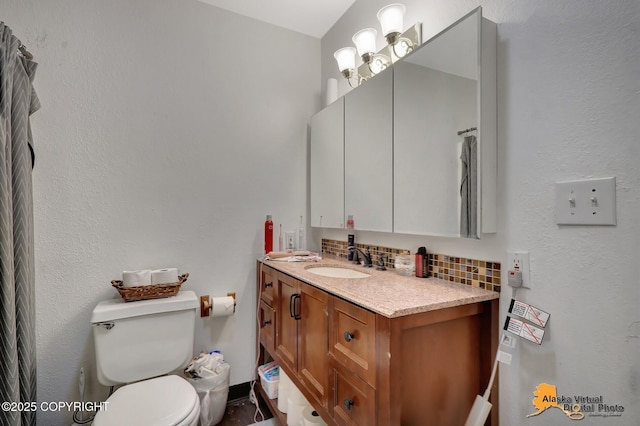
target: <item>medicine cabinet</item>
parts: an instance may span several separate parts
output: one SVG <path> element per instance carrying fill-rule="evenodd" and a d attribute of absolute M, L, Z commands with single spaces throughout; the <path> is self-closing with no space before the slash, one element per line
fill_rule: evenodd
<path fill-rule="evenodd" d="M 496 182 L 497 166 L 496 131 L 496 25 L 482 17 L 482 8 L 477 8 L 426 42 L 412 53 L 380 74 L 365 82 L 312 118 L 311 145 L 311 198 L 312 226 L 343 228 L 346 215 L 354 215 L 355 229 L 422 235 L 480 238 L 482 233 L 496 233 Z M 465 169 L 460 159 L 462 150 L 467 144 L 476 148 L 471 151 Z M 473 222 L 461 228 L 462 212 Z M 465 144 L 465 136 L 475 136 L 475 141 Z M 461 187 L 468 189 L 466 198 L 461 197 Z M 477 130 L 457 134 L 472 127 Z M 332 146 L 320 148 L 320 143 Z"/>

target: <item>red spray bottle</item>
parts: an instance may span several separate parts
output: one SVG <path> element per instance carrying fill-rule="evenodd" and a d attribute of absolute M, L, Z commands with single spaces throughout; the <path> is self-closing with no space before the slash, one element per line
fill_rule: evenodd
<path fill-rule="evenodd" d="M 273 251 L 273 224 L 271 215 L 267 215 L 264 227 L 265 246 L 264 244 L 265 251 L 265 255 Z"/>

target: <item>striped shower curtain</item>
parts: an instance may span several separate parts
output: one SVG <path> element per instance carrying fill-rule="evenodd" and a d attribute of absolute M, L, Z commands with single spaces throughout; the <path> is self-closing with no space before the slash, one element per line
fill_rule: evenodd
<path fill-rule="evenodd" d="M 32 190 L 33 147 L 29 121 L 29 117 L 40 106 L 32 84 L 37 64 L 18 54 L 20 43 L 4 23 L 0 21 L 0 402 L 36 402 L 35 317 L 34 260 Z M 35 425 L 35 412 L 2 409 L 0 413 L 0 425 L 6 426 L 21 425 Z"/>

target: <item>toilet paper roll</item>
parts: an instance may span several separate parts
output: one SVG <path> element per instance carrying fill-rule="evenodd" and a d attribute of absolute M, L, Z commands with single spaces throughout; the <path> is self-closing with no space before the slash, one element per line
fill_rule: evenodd
<path fill-rule="evenodd" d="M 309 406 L 303 410 L 302 415 L 302 426 L 325 426 L 327 425 L 320 416 L 314 409 L 313 407 Z"/>
<path fill-rule="evenodd" d="M 151 282 L 152 270 L 136 270 L 132 271 L 122 271 L 122 283 L 123 287 L 133 287 L 138 286 L 149 285 L 153 282 Z"/>
<path fill-rule="evenodd" d="M 327 81 L 325 96 L 325 107 L 337 100 L 338 96 L 338 84 L 337 79 L 333 78 L 329 78 Z"/>
<path fill-rule="evenodd" d="M 224 297 L 214 297 L 211 299 L 212 309 L 211 316 L 215 318 L 216 317 L 224 317 L 228 316 L 233 315 L 234 309 L 235 299 L 229 295 Z"/>
<path fill-rule="evenodd" d="M 280 377 L 280 381 L 278 387 L 278 398 L 277 409 L 281 412 L 286 414 L 288 411 L 288 401 L 290 389 L 287 385 L 283 386 L 282 377 Z"/>
<path fill-rule="evenodd" d="M 151 270 L 151 284 L 167 284 L 174 283 L 178 282 L 178 277 L 179 273 L 177 268 L 165 268 L 163 269 Z"/>
<path fill-rule="evenodd" d="M 291 384 L 290 390 L 289 393 L 289 400 L 291 400 L 294 404 L 301 405 L 310 405 L 310 404 L 306 399 L 302 393 L 295 385 Z"/>
<path fill-rule="evenodd" d="M 279 376 L 279 386 L 283 386 L 289 388 L 293 387 L 294 386 L 290 379 L 283 369 L 281 368 L 280 367 Z"/>
<path fill-rule="evenodd" d="M 287 426 L 299 426 L 303 418 L 302 415 L 303 410 L 309 406 L 308 404 L 300 404 L 295 402 L 291 400 L 291 397 L 289 397 L 287 407 Z"/>

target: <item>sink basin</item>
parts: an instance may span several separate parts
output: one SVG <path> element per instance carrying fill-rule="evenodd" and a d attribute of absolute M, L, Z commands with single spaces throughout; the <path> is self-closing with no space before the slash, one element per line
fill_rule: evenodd
<path fill-rule="evenodd" d="M 357 270 L 344 267 L 340 266 L 328 265 L 322 266 L 318 265 L 318 266 L 313 265 L 305 268 L 309 272 L 317 275 L 334 278 L 366 278 L 372 275 Z"/>

